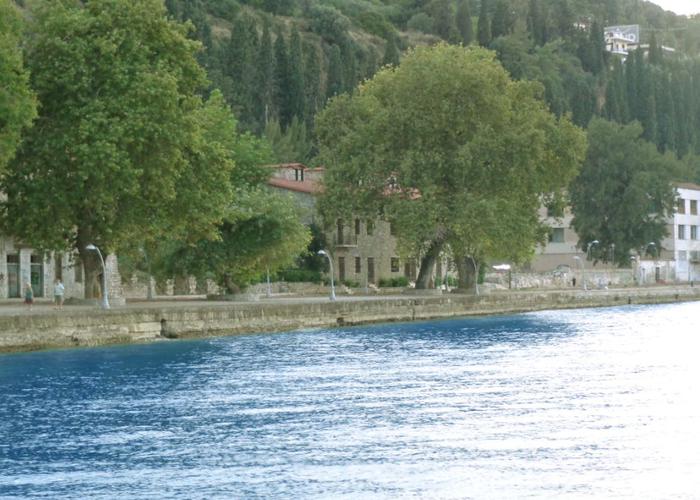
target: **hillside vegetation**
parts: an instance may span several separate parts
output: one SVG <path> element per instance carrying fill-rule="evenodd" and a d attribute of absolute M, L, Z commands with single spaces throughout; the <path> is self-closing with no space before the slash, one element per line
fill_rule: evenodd
<path fill-rule="evenodd" d="M 269 137 L 279 161 L 309 161 L 313 156 L 313 119 L 331 96 L 350 91 L 363 80 L 372 76 L 382 65 L 399 63 L 401 53 L 413 46 L 446 42 L 456 44 L 478 44 L 494 50 L 513 78 L 541 81 L 548 106 L 558 115 L 570 112 L 575 123 L 584 127 L 596 115 L 624 123 L 634 120 L 642 122 L 645 138 L 656 144 L 661 152 L 671 150 L 680 157 L 700 151 L 700 99 L 700 19 L 678 16 L 646 1 L 633 0 L 285 0 L 165 0 L 168 10 L 177 20 L 190 20 L 195 28 L 193 34 L 205 45 L 199 59 L 206 66 L 212 87 L 220 88 L 244 129 Z M 605 51 L 602 27 L 617 24 L 640 24 L 642 43 L 651 45 L 646 57 L 636 53 L 625 63 Z"/>

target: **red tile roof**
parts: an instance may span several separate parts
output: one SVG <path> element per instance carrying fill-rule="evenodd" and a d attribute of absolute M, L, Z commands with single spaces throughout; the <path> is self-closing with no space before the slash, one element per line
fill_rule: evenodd
<path fill-rule="evenodd" d="M 309 180 L 299 181 L 285 179 L 272 177 L 266 182 L 271 186 L 292 191 L 311 194 L 319 194 L 322 190 L 321 186 L 317 183 Z"/>

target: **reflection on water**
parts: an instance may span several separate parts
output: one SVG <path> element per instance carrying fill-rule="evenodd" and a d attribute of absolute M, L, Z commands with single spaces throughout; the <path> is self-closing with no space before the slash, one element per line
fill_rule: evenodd
<path fill-rule="evenodd" d="M 0 497 L 93 498 L 310 498 L 391 498 L 404 497 L 465 498 L 563 497 L 696 498 L 700 491 L 700 341 L 698 336 L 699 302 L 662 306 L 543 312 L 522 315 L 224 338 L 198 341 L 167 341 L 159 344 L 0 356 Z"/>

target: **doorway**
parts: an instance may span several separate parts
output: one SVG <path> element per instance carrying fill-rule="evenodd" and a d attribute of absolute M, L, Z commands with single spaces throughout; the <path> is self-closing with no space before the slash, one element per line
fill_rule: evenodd
<path fill-rule="evenodd" d="M 8 298 L 17 298 L 21 297 L 20 274 L 19 254 L 7 254 L 7 260 L 8 290 Z"/>
<path fill-rule="evenodd" d="M 34 294 L 34 297 L 43 297 L 44 295 L 43 258 L 39 255 L 31 255 L 30 278 L 31 283 Z"/>

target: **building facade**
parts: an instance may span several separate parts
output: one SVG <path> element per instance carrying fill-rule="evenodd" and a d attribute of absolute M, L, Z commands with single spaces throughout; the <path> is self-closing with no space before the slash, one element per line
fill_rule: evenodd
<path fill-rule="evenodd" d="M 700 202 L 700 185 L 688 183 L 676 184 L 678 198 L 676 211 L 668 225 L 668 235 L 662 244 L 661 256 L 674 261 L 675 278 L 679 281 L 697 281 L 700 277 L 700 215 L 698 211 Z"/>
<path fill-rule="evenodd" d="M 77 254 L 70 252 L 56 252 L 42 253 L 10 237 L 0 235 L 0 299 L 22 299 L 25 285 L 31 283 L 35 298 L 53 298 L 53 286 L 56 279 L 61 279 L 65 287 L 65 299 L 75 298 L 84 299 L 86 286 L 83 266 Z M 110 303 L 118 305 L 124 302 L 116 255 L 108 255 L 104 264 L 107 270 Z"/>
<path fill-rule="evenodd" d="M 383 280 L 405 277 L 410 281 L 416 280 L 417 272 L 415 258 L 403 259 L 399 257 L 395 235 L 391 223 L 377 218 L 371 219 L 356 217 L 349 220 L 336 219 L 331 226 L 322 226 L 324 222 L 316 211 L 316 197 L 321 191 L 321 183 L 324 168 L 309 168 L 299 162 L 267 166 L 271 173 L 268 183 L 268 187 L 290 194 L 306 211 L 304 222 L 308 224 L 314 223 L 324 228 L 324 232 L 329 251 L 333 260 L 334 278 L 340 282 L 346 282 L 365 287 L 377 285 Z"/>

